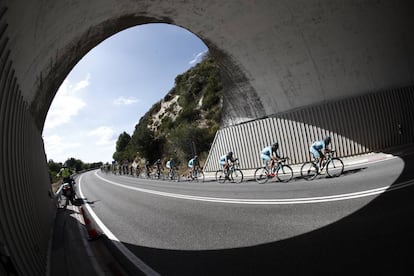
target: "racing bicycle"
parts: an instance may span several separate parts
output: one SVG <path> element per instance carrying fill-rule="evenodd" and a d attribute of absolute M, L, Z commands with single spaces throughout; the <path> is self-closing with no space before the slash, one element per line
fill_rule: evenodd
<path fill-rule="evenodd" d="M 272 170 L 270 169 L 268 165 L 261 167 L 257 168 L 254 174 L 254 177 L 256 181 L 260 184 L 265 184 L 270 179 L 275 177 L 281 182 L 289 182 L 293 177 L 293 170 L 290 166 L 286 164 L 286 162 L 289 158 L 287 156 L 276 161 L 272 160 L 272 162 L 277 162 L 277 164 L 273 166 Z"/>
<path fill-rule="evenodd" d="M 204 182 L 205 176 L 204 178 L 204 174 L 202 170 L 199 166 L 196 166 L 192 172 L 191 171 L 187 177 L 188 182 L 189 181 Z"/>
<path fill-rule="evenodd" d="M 180 180 L 180 176 L 176 168 L 174 167 L 172 167 L 170 171 L 168 173 L 168 179 L 174 181 L 179 182 Z"/>
<path fill-rule="evenodd" d="M 229 167 L 226 174 L 226 172 L 224 168 L 217 170 L 215 175 L 216 177 L 216 181 L 220 183 L 224 183 L 227 180 L 236 183 L 241 183 L 243 180 L 243 174 L 240 168 L 239 167 L 239 163 L 237 162 L 232 162 Z"/>
<path fill-rule="evenodd" d="M 321 174 L 325 170 L 329 177 L 338 177 L 343 173 L 344 169 L 344 165 L 342 160 L 338 157 L 332 157 L 336 151 L 332 150 L 324 155 L 326 157 L 322 162 L 322 167 L 318 170 L 318 161 L 315 157 L 313 161 L 308 161 L 303 164 L 301 168 L 301 176 L 307 180 L 311 180 L 315 179 L 317 175 Z"/>

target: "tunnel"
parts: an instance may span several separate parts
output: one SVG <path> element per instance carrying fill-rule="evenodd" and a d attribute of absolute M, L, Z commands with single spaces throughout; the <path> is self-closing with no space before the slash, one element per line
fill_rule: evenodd
<path fill-rule="evenodd" d="M 393 1 L 322 1 L 318 0 L 232 1 L 163 1 L 93 0 L 89 1 L 17 0 L 0 1 L 0 99 L 1 153 L 0 176 L 0 251 L 3 268 L 13 266 L 19 275 L 44 275 L 52 226 L 56 210 L 50 184 L 42 133 L 47 112 L 61 83 L 80 59 L 103 40 L 127 28 L 149 23 L 169 23 L 185 28 L 200 38 L 207 46 L 220 67 L 224 91 L 224 115 L 210 155 L 214 157 L 219 150 L 230 147 L 218 141 L 230 141 L 234 133 L 240 133 L 246 142 L 239 148 L 247 147 L 250 139 L 247 134 L 269 126 L 280 130 L 283 150 L 299 163 L 306 158 L 306 147 L 310 140 L 328 134 L 332 135 L 335 143 L 341 145 L 343 157 L 414 142 L 414 116 L 412 111 L 414 75 L 414 22 L 410 13 L 414 5 L 412 1 L 399 0 Z M 256 159 L 245 165 L 254 167 Z"/>

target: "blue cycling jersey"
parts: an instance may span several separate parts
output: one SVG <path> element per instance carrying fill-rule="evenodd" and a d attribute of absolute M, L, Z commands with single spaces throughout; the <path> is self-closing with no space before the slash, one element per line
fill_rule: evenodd
<path fill-rule="evenodd" d="M 264 147 L 266 148 L 262 149 L 261 153 L 268 156 L 271 156 L 272 150 L 271 146 L 267 146 L 269 147 Z"/>
<path fill-rule="evenodd" d="M 321 141 L 317 141 L 312 144 L 312 147 L 319 151 L 322 151 L 320 150 L 325 149 L 325 143 L 322 139 Z"/>

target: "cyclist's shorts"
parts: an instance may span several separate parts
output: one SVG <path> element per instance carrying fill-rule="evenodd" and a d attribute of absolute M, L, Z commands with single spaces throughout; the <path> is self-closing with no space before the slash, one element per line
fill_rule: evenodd
<path fill-rule="evenodd" d="M 269 156 L 265 154 L 261 154 L 261 159 L 266 162 L 266 163 L 270 161 L 270 156 Z"/>
<path fill-rule="evenodd" d="M 320 151 L 319 151 L 312 146 L 311 146 L 309 150 L 310 150 L 310 151 L 313 155 L 315 158 L 319 158 L 320 156 Z"/>

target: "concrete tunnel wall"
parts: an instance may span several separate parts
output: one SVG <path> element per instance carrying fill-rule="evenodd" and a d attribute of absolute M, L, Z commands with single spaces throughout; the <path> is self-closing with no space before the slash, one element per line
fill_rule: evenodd
<path fill-rule="evenodd" d="M 223 127 L 277 114 L 287 114 L 303 107 L 360 96 L 367 93 L 412 86 L 414 81 L 413 24 L 409 14 L 413 7 L 412 1 L 338 1 L 297 0 L 251 1 L 247 0 L 231 1 L 163 1 L 93 0 L 89 1 L 17 0 L 0 1 L 0 79 L 1 133 L 0 196 L 0 275 L 7 269 L 14 269 L 21 275 L 43 275 L 46 270 L 47 246 L 53 221 L 54 205 L 49 195 L 50 187 L 41 133 L 46 115 L 57 89 L 75 64 L 91 49 L 106 38 L 128 27 L 155 22 L 171 23 L 186 28 L 203 40 L 220 65 L 225 89 Z"/>
<path fill-rule="evenodd" d="M 320 140 L 329 135 L 333 139 L 330 148 L 336 150 L 336 155 L 341 157 L 357 155 L 385 149 L 398 145 L 404 145 L 414 142 L 414 86 L 377 92 L 345 99 L 314 105 L 252 121 L 220 129 L 217 133 L 204 166 L 204 171 L 214 172 L 221 168 L 218 161 L 221 156 L 231 150 L 239 159 L 241 169 L 253 169 L 265 165 L 260 157 L 260 153 L 263 148 L 276 142 L 280 143 L 278 153 L 282 156 L 289 157 L 288 164 L 300 164 L 311 159 L 309 148 L 314 141 Z"/>

